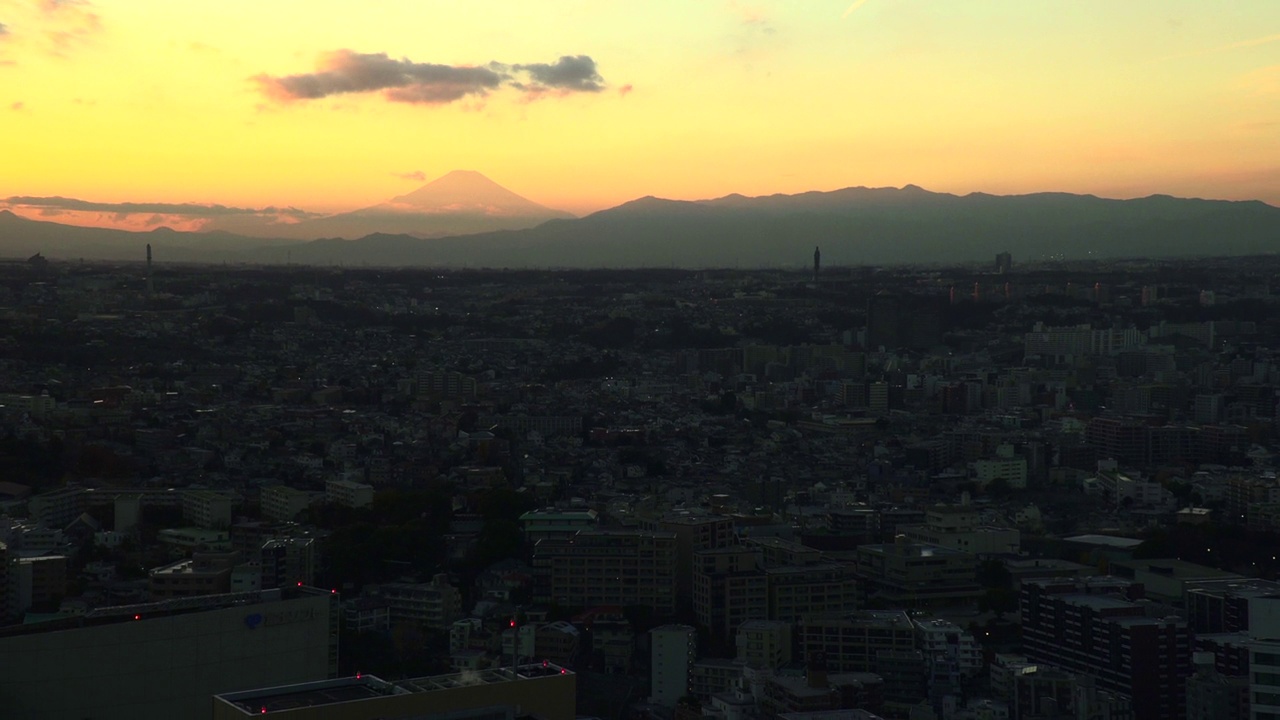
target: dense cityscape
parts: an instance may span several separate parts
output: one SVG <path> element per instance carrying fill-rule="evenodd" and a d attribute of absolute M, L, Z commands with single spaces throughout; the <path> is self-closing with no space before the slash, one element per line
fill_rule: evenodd
<path fill-rule="evenodd" d="M 573 717 L 746 720 L 1186 720 L 1280 718 L 1279 481 L 1280 325 L 1274 256 L 1221 259 L 1021 262 L 1009 254 L 962 266 L 826 267 L 817 248 L 809 270 L 449 270 L 47 261 L 0 263 L 0 707 L 8 718 L 244 718 Z"/>

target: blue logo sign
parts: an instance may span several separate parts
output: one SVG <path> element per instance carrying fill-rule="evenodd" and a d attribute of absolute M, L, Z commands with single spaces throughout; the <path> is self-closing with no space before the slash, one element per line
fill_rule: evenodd
<path fill-rule="evenodd" d="M 244 618 L 245 625 L 250 629 L 255 629 L 263 623 L 264 619 L 263 615 L 259 613 L 255 613 L 249 615 Z"/>

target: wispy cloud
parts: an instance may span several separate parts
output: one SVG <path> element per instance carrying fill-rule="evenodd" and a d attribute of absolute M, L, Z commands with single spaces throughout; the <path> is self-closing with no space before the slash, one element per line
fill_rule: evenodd
<path fill-rule="evenodd" d="M 79 47 L 89 43 L 103 30 L 103 22 L 95 6 L 88 0 L 31 0 L 21 3 L 0 1 L 0 7 L 6 14 L 4 22 L 0 22 L 0 46 L 6 47 L 11 54 L 29 52 L 48 54 L 65 58 Z M 0 64 L 16 64 L 13 60 L 0 58 Z"/>
<path fill-rule="evenodd" d="M 191 218 L 209 218 L 240 215 L 276 216 L 299 220 L 318 216 L 317 214 L 290 207 L 280 208 L 272 206 L 257 209 L 233 207 L 214 204 L 178 203 L 107 203 L 60 197 L 11 196 L 0 200 L 0 207 L 38 210 L 43 214 L 54 212 L 91 212 L 110 213 L 118 215 L 157 214 L 181 216 Z"/>
<path fill-rule="evenodd" d="M 1211 55 L 1280 42 L 1280 34 L 1271 34 L 1269 35 L 1246 39 L 1211 48 L 1159 57 L 1159 60 L 1168 60 L 1207 56 Z"/>
<path fill-rule="evenodd" d="M 321 55 L 315 72 L 281 76 L 261 74 L 252 78 L 263 95 L 278 102 L 313 100 L 341 94 L 380 92 L 386 101 L 417 104 L 447 104 L 470 97 L 485 97 L 490 93 L 508 87 L 539 95 L 553 91 L 557 94 L 601 91 L 606 87 L 593 59 L 586 55 L 563 56 L 553 63 L 507 64 L 493 62 L 480 66 L 461 66 L 414 62 L 407 59 L 393 59 L 384 53 L 368 54 L 343 49 Z"/>
<path fill-rule="evenodd" d="M 407 181 L 425 182 L 426 176 L 424 172 L 420 170 L 401 173 L 392 173 L 393 176 Z"/>
<path fill-rule="evenodd" d="M 727 8 L 738 17 L 743 24 L 750 25 L 761 25 L 768 23 L 768 17 L 764 9 L 757 6 L 748 5 L 737 0 L 729 0 L 726 4 Z"/>
<path fill-rule="evenodd" d="M 92 3 L 87 0 L 41 0 L 40 9 L 46 23 L 44 34 L 56 54 L 63 54 L 75 46 L 84 42 L 102 30 L 102 22 Z"/>
<path fill-rule="evenodd" d="M 865 4 L 868 0 L 854 0 L 842 14 L 841 17 L 842 20 L 847 18 Z"/>

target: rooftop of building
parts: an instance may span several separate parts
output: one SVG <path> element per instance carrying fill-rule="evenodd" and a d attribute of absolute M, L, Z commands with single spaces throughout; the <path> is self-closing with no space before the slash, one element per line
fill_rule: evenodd
<path fill-rule="evenodd" d="M 514 671 L 510 668 L 471 671 L 390 682 L 371 675 L 359 675 L 344 678 L 215 695 L 215 701 L 232 707 L 249 716 L 307 707 L 319 707 L 360 701 L 389 696 L 445 691 L 455 688 L 479 685 L 488 685 L 546 677 L 573 674 L 568 669 L 549 663 L 521 665 Z"/>
<path fill-rule="evenodd" d="M 1075 605 L 1087 607 L 1096 610 L 1123 608 L 1130 608 L 1136 605 L 1132 602 L 1115 596 L 1102 594 L 1074 593 L 1059 596 L 1065 601 Z"/>
<path fill-rule="evenodd" d="M 240 606 L 288 601 L 307 596 L 332 596 L 336 591 L 304 586 L 177 598 L 152 602 L 100 607 L 80 613 L 59 618 L 52 616 L 48 621 L 33 625 L 15 625 L 0 627 L 0 637 L 11 635 L 67 630 L 90 626 L 127 622 L 145 621 L 161 617 L 167 617 Z"/>
<path fill-rule="evenodd" d="M 1203 579 L 1235 579 L 1244 580 L 1244 576 L 1224 570 L 1173 558 L 1143 559 L 1122 561 L 1118 560 L 1111 562 L 1112 570 L 1119 569 L 1134 573 L 1144 572 L 1180 580 Z"/>
<path fill-rule="evenodd" d="M 905 610 L 858 610 L 853 612 L 822 615 L 807 616 L 801 624 L 820 624 L 841 623 L 856 626 L 879 627 L 898 625 L 909 629 L 913 627 L 911 619 Z"/>
<path fill-rule="evenodd" d="M 1067 542 L 1100 546 L 1106 546 L 1119 549 L 1132 549 L 1142 544 L 1142 540 L 1130 538 L 1097 534 L 1084 534 L 1063 539 Z"/>
<path fill-rule="evenodd" d="M 1198 582 L 1195 587 L 1189 589 L 1188 592 L 1216 595 L 1221 594 L 1227 594 L 1252 597 L 1263 597 L 1275 595 L 1280 595 L 1280 582 L 1256 578 L 1243 578 L 1237 577 L 1206 580 Z"/>
<path fill-rule="evenodd" d="M 523 521 L 535 520 L 544 521 L 595 521 L 598 517 L 597 511 L 589 509 L 583 510 L 561 510 L 548 508 L 546 509 L 531 510 L 522 514 L 519 519 Z"/>
<path fill-rule="evenodd" d="M 860 545 L 857 551 L 883 555 L 906 555 L 912 557 L 943 557 L 947 556 L 956 557 L 969 555 L 969 553 L 940 546 L 899 540 L 898 542 L 872 545 Z"/>

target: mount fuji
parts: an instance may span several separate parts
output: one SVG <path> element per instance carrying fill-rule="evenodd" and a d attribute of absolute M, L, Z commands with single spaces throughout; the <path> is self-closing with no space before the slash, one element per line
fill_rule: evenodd
<path fill-rule="evenodd" d="M 372 206 L 352 211 L 290 224 L 274 224 L 252 232 L 245 227 L 219 228 L 241 233 L 292 239 L 339 238 L 351 240 L 374 234 L 397 234 L 428 238 L 530 228 L 552 219 L 567 219 L 575 216 L 533 202 L 505 188 L 478 172 L 455 170 L 411 192 Z"/>

